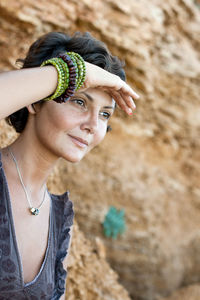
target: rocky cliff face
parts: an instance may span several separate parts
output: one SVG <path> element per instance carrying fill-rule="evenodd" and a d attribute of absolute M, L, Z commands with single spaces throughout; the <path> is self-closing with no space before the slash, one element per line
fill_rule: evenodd
<path fill-rule="evenodd" d="M 200 297 L 199 288 L 193 284 L 200 281 L 199 253 L 200 249 L 199 223 L 200 211 L 200 153 L 199 149 L 200 119 L 199 95 L 200 91 L 200 13 L 198 1 L 186 0 L 164 1 L 156 0 L 148 1 L 118 0 L 46 1 L 32 1 L 28 0 L 10 1 L 0 0 L 0 23 L 1 70 L 13 69 L 16 58 L 24 56 L 31 42 L 44 32 L 55 30 L 73 32 L 77 30 L 91 32 L 106 43 L 114 54 L 125 60 L 128 81 L 141 96 L 141 100 L 137 101 L 137 110 L 133 117 L 128 117 L 118 110 L 111 123 L 113 131 L 107 135 L 106 140 L 78 165 L 72 165 L 65 162 L 60 163 L 48 183 L 52 190 L 62 192 L 68 188 L 71 192 L 71 198 L 74 202 L 77 220 L 80 228 L 95 246 L 96 240 L 100 241 L 100 249 L 105 248 L 107 259 L 120 276 L 120 282 L 127 288 L 133 300 L 159 300 L 183 286 L 190 285 L 190 287 L 174 294 L 170 300 L 181 299 L 188 294 L 188 290 L 193 291 Z M 104 276 L 108 273 L 105 264 L 100 263 L 101 269 L 98 280 L 92 274 L 98 255 L 90 258 L 77 247 L 72 247 L 73 262 L 69 274 L 69 299 L 127 299 L 124 293 L 119 295 L 118 286 L 113 293 L 113 283 L 105 283 Z M 110 205 L 125 209 L 127 229 L 124 235 L 113 241 L 103 236 L 101 224 Z M 7 128 L 1 134 L 3 144 L 11 138 L 13 133 Z M 112 298 L 101 295 L 102 290 L 112 293 Z M 79 231 L 76 230 L 74 241 L 78 246 Z M 84 265 L 82 255 L 87 256 L 88 269 Z M 84 279 L 90 277 L 91 287 Z M 77 252 L 80 259 L 76 263 Z"/>

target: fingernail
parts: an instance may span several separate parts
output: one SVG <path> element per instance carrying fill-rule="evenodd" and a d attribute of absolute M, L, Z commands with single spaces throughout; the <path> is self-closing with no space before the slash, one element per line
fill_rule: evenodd
<path fill-rule="evenodd" d="M 133 100 L 133 106 L 132 104 L 133 108 L 134 110 L 136 107 L 136 105 Z"/>
<path fill-rule="evenodd" d="M 128 114 L 131 115 L 133 114 L 132 110 L 129 108 L 128 109 Z"/>
<path fill-rule="evenodd" d="M 138 99 L 141 97 L 136 93 L 135 92 L 135 97 Z"/>
<path fill-rule="evenodd" d="M 136 107 L 136 105 L 132 97 L 129 97 L 130 101 L 131 109 L 135 109 Z"/>

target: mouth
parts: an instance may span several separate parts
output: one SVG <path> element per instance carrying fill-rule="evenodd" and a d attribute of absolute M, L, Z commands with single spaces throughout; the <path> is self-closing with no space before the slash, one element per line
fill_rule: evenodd
<path fill-rule="evenodd" d="M 85 148 L 88 147 L 88 142 L 85 140 L 79 137 L 73 136 L 72 136 L 68 134 L 68 135 L 71 139 L 74 144 L 81 148 Z"/>

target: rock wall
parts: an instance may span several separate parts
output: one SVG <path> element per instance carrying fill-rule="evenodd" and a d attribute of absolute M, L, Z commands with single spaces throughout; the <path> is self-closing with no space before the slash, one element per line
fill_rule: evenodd
<path fill-rule="evenodd" d="M 200 286 L 196 284 L 193 284 L 193 285 L 183 288 L 175 292 L 169 297 L 162 299 L 165 300 L 199 300 L 200 292 Z"/>
<path fill-rule="evenodd" d="M 76 218 L 80 228 L 94 245 L 97 238 L 105 247 L 107 260 L 119 275 L 120 282 L 127 288 L 133 300 L 160 300 L 183 286 L 191 285 L 200 281 L 199 253 L 200 249 L 199 223 L 200 211 L 200 153 L 199 149 L 200 119 L 200 107 L 199 103 L 200 85 L 200 13 L 198 1 L 186 0 L 163 1 L 157 0 L 123 0 L 101 0 L 35 1 L 26 0 L 12 1 L 0 1 L 0 25 L 1 70 L 13 69 L 16 58 L 24 56 L 31 42 L 41 34 L 53 30 L 72 32 L 78 30 L 91 32 L 106 43 L 114 54 L 125 60 L 128 81 L 142 97 L 137 102 L 137 110 L 133 117 L 128 117 L 118 109 L 111 123 L 113 130 L 101 145 L 95 149 L 78 165 L 72 165 L 62 161 L 49 180 L 49 187 L 60 192 L 69 189 L 75 206 Z M 125 209 L 127 228 L 126 233 L 114 241 L 104 237 L 102 233 L 102 222 L 110 205 Z M 70 272 L 74 274 L 73 283 L 69 283 L 72 299 L 97 299 L 97 296 L 80 296 L 81 290 L 91 290 L 85 280 L 85 275 L 90 273 L 92 268 L 85 270 L 80 274 L 77 267 L 77 273 Z M 3 139 L 9 138 L 12 133 L 8 129 L 3 133 Z M 188 295 L 188 290 L 184 289 L 181 293 Z M 199 289 L 194 288 L 196 293 L 200 296 Z M 81 286 L 77 278 L 84 284 Z"/>

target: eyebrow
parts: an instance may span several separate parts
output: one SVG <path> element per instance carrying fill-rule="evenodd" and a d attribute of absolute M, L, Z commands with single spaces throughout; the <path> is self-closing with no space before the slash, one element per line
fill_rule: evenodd
<path fill-rule="evenodd" d="M 80 92 L 83 94 L 87 97 L 89 101 L 93 102 L 94 100 L 94 98 L 89 95 L 89 94 L 85 92 Z M 114 111 L 115 107 L 111 106 L 104 106 L 104 108 L 109 109 L 113 109 Z"/>

